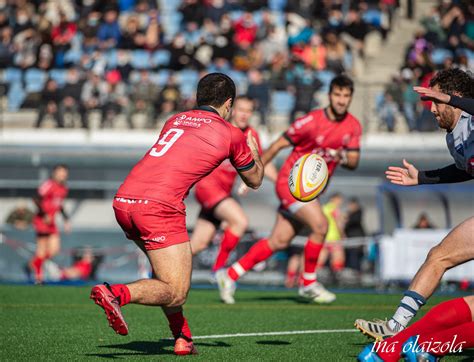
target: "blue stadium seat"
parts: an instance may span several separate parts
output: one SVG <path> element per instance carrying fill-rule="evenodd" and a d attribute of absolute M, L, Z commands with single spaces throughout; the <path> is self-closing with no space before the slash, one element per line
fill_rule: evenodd
<path fill-rule="evenodd" d="M 330 83 L 335 76 L 335 75 L 332 71 L 324 70 L 319 72 L 318 71 L 317 77 L 322 83 L 323 85 L 321 90 L 320 91 L 324 93 L 328 92 Z"/>
<path fill-rule="evenodd" d="M 107 68 L 112 69 L 116 67 L 117 67 L 118 61 L 117 50 L 116 52 L 115 48 L 104 53 L 105 59 L 107 64 Z"/>
<path fill-rule="evenodd" d="M 194 95 L 197 84 L 199 80 L 199 74 L 197 71 L 190 69 L 186 69 L 179 72 L 175 73 L 180 90 L 184 98 L 190 98 Z"/>
<path fill-rule="evenodd" d="M 167 50 L 157 50 L 152 54 L 151 61 L 153 67 L 167 67 L 169 64 L 171 55 L 169 51 Z"/>
<path fill-rule="evenodd" d="M 26 97 L 26 93 L 23 88 L 21 84 L 21 82 L 14 82 L 10 84 L 10 87 L 7 95 L 8 107 L 7 107 L 9 111 L 18 111 L 21 106 L 21 105 Z"/>
<path fill-rule="evenodd" d="M 47 74 L 46 72 L 39 69 L 31 68 L 33 69 L 28 69 L 25 73 L 25 81 L 26 91 L 27 93 L 40 92 L 43 88 L 47 78 Z"/>
<path fill-rule="evenodd" d="M 287 4 L 287 0 L 269 0 L 268 3 L 268 8 L 274 12 L 279 12 L 279 13 L 283 12 L 284 9 Z"/>
<path fill-rule="evenodd" d="M 131 64 L 133 68 L 140 69 L 149 69 L 151 66 L 151 61 L 150 52 L 149 52 L 145 50 L 134 50 L 133 52 L 132 50 L 132 55 L 130 64 Z"/>
<path fill-rule="evenodd" d="M 431 54 L 431 59 L 434 64 L 439 65 L 443 63 L 447 58 L 453 58 L 453 54 L 450 50 L 442 48 L 434 48 Z"/>
<path fill-rule="evenodd" d="M 235 70 L 231 70 L 229 71 L 223 73 L 225 73 L 234 81 L 238 90 L 238 93 L 243 93 L 247 90 L 248 84 L 248 79 L 246 73 L 239 71 Z"/>
<path fill-rule="evenodd" d="M 150 77 L 154 83 L 161 87 L 164 87 L 168 81 L 170 75 L 170 71 L 168 70 L 163 69 L 156 73 L 152 73 L 151 72 Z"/>
<path fill-rule="evenodd" d="M 271 108 L 272 112 L 281 115 L 289 115 L 294 106 L 295 100 L 294 95 L 286 91 L 274 91 L 271 96 Z"/>
<path fill-rule="evenodd" d="M 58 85 L 58 87 L 61 87 L 65 85 L 66 81 L 66 70 L 60 69 L 51 69 L 49 73 L 50 78 L 56 81 Z"/>
<path fill-rule="evenodd" d="M 3 81 L 7 83 L 17 82 L 21 82 L 22 80 L 22 72 L 20 69 L 16 68 L 7 68 L 4 72 L 3 77 Z"/>

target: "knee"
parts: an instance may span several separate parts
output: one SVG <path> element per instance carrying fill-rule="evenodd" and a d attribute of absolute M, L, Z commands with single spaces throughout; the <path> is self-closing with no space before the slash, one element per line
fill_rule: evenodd
<path fill-rule="evenodd" d="M 324 217 L 324 219 L 318 222 L 311 225 L 311 230 L 313 234 L 319 235 L 324 237 L 327 233 L 328 229 L 328 223 L 326 219 Z"/>
<path fill-rule="evenodd" d="M 207 248 L 208 242 L 205 240 L 196 239 L 192 239 L 191 242 L 191 246 L 192 254 L 195 255 Z"/>
<path fill-rule="evenodd" d="M 247 216 L 243 215 L 234 220 L 229 226 L 233 232 L 241 236 L 245 233 L 249 224 L 249 222 Z"/>
<path fill-rule="evenodd" d="M 172 295 L 171 302 L 166 306 L 171 307 L 178 307 L 184 305 L 186 301 L 189 288 L 180 288 L 179 290 L 173 290 Z"/>
<path fill-rule="evenodd" d="M 291 240 L 285 240 L 287 239 L 282 237 L 276 236 L 272 237 L 271 236 L 268 240 L 268 243 L 270 247 L 273 251 L 279 251 L 288 248 L 289 244 Z"/>

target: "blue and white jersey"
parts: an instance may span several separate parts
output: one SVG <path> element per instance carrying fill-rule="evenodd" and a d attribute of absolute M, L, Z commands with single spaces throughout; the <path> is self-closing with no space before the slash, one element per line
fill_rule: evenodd
<path fill-rule="evenodd" d="M 474 177 L 474 133 L 472 132 L 474 128 L 474 117 L 468 113 L 463 112 L 460 117 L 454 129 L 446 135 L 446 141 L 450 153 L 454 159 L 457 168 L 462 169 Z"/>

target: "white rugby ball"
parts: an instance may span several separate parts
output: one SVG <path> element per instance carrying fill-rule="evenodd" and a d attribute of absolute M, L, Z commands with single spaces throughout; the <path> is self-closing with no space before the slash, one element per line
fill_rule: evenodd
<path fill-rule="evenodd" d="M 324 189 L 328 180 L 328 168 L 326 162 L 321 156 L 307 153 L 298 159 L 293 166 L 289 174 L 288 183 L 291 194 L 299 201 L 307 202 L 315 199 Z"/>

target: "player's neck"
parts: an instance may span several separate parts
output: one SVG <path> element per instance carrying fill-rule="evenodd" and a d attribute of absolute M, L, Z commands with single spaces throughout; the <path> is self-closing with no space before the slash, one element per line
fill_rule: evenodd
<path fill-rule="evenodd" d="M 333 122 L 339 122 L 341 121 L 346 117 L 347 113 L 347 112 L 343 115 L 336 115 L 330 106 L 329 106 L 324 109 L 324 111 L 327 119 L 328 119 Z"/>

